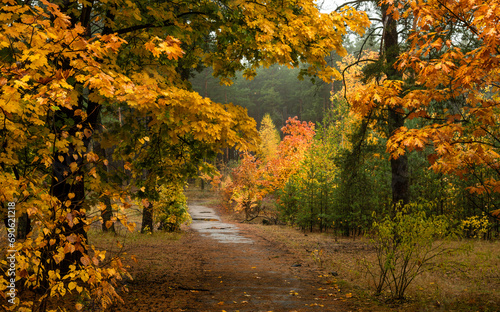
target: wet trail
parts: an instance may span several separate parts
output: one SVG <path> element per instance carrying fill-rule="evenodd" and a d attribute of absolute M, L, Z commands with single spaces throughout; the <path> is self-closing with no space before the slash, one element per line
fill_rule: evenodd
<path fill-rule="evenodd" d="M 349 311 L 348 305 L 340 299 L 337 287 L 330 278 L 318 278 L 319 272 L 315 266 L 311 266 L 298 255 L 293 254 L 282 244 L 272 239 L 267 239 L 254 225 L 235 223 L 223 220 L 213 209 L 201 205 L 191 204 L 190 211 L 193 221 L 189 228 L 178 241 L 160 241 L 146 245 L 140 244 L 139 262 L 131 265 L 131 272 L 135 279 L 129 283 L 130 292 L 124 294 L 124 303 L 117 307 L 115 311 L 131 312 L 154 311 L 227 312 L 261 312 Z"/>
<path fill-rule="evenodd" d="M 250 244 L 254 242 L 250 239 L 241 235 L 240 234 L 237 225 L 222 222 L 220 217 L 217 214 L 214 209 L 199 205 L 189 205 L 189 212 L 193 221 L 190 227 L 198 232 L 203 236 L 211 238 L 221 243 L 239 243 Z"/>
<path fill-rule="evenodd" d="M 190 210 L 193 220 L 191 228 L 208 240 L 206 244 L 215 251 L 203 261 L 203 279 L 199 280 L 201 289 L 208 290 L 198 293 L 197 300 L 206 304 L 205 311 L 246 311 L 250 312 L 267 311 L 343 311 L 339 304 L 327 308 L 325 294 L 317 290 L 319 286 L 313 281 L 306 280 L 299 275 L 305 270 L 311 270 L 294 263 L 293 255 L 281 250 L 276 250 L 270 246 L 266 246 L 261 237 L 256 237 L 247 231 L 249 225 L 224 223 L 213 209 L 198 205 L 190 205 Z"/>

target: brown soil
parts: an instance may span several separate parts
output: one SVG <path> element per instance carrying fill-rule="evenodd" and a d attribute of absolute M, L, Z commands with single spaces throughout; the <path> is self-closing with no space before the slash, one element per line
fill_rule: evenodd
<path fill-rule="evenodd" d="M 189 230 L 175 243 L 133 246 L 131 251 L 138 256 L 138 263 L 132 265 L 130 271 L 135 280 L 128 282 L 129 292 L 123 294 L 124 303 L 115 307 L 114 311 L 277 311 L 351 311 L 349 300 L 351 294 L 343 293 L 337 285 L 334 277 L 326 275 L 288 250 L 284 245 L 267 239 L 259 227 L 238 223 L 240 234 L 253 240 L 253 244 L 221 243 L 211 238 L 202 236 L 193 230 Z"/>
<path fill-rule="evenodd" d="M 408 292 L 408 300 L 395 303 L 387 300 L 390 294 L 374 297 L 370 274 L 366 274 L 363 258 L 375 264 L 375 255 L 368 239 L 361 237 L 345 238 L 323 233 L 304 233 L 286 226 L 269 226 L 240 223 L 235 215 L 222 213 L 222 221 L 236 225 L 242 237 L 251 239 L 253 243 L 222 243 L 186 227 L 179 233 L 156 232 L 150 235 L 120 231 L 120 235 L 104 234 L 99 230 L 90 230 L 89 239 L 99 249 L 108 251 L 107 257 L 113 257 L 118 251 L 115 241 L 120 241 L 125 247 L 124 263 L 130 266 L 129 271 L 134 278 L 125 282 L 129 292 L 119 292 L 125 303 L 116 304 L 106 311 L 215 311 L 220 312 L 253 311 L 375 311 L 379 312 L 410 311 L 499 311 L 500 302 L 498 273 L 500 269 L 500 241 L 470 241 L 471 247 L 466 253 L 449 253 L 435 260 L 439 265 L 415 279 Z M 60 300 L 53 297 L 48 307 L 73 311 L 77 302 L 84 304 L 82 311 L 99 311 L 91 308 L 91 303 L 75 294 Z M 27 291 L 19 297 L 23 300 L 32 300 L 34 294 Z M 128 216 L 132 222 L 140 223 L 140 214 Z M 464 245 L 462 241 L 450 242 L 450 248 Z M 206 205 L 213 198 L 198 198 Z M 129 255 L 136 255 L 137 263 L 131 260 Z"/>

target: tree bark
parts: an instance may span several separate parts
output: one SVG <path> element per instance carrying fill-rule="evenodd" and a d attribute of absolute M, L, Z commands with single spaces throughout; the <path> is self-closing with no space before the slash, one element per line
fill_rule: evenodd
<path fill-rule="evenodd" d="M 102 225 L 102 231 L 115 233 L 115 227 L 113 222 L 109 227 L 105 224 L 112 220 L 113 215 L 111 203 L 111 199 L 106 195 L 102 195 L 102 200 L 106 207 L 105 210 L 101 211 Z M 95 140 L 93 148 L 94 152 L 99 156 L 99 159 L 106 159 L 111 162 L 107 154 L 106 150 L 102 148 L 99 140 Z M 100 163 L 97 165 L 99 170 L 98 171 L 102 181 L 109 183 L 110 182 L 109 175 L 109 165 L 105 165 Z M 104 130 L 101 120 L 101 115 L 99 109 L 98 115 L 98 119 L 97 123 L 92 127 L 95 129 L 99 129 L 99 133 L 102 134 Z"/>
<path fill-rule="evenodd" d="M 45 236 L 47 240 L 54 238 L 59 243 L 52 245 L 47 245 L 42 252 L 42 261 L 47 263 L 44 271 L 59 269 L 61 277 L 68 273 L 71 265 L 79 266 L 81 257 L 87 253 L 86 244 L 87 238 L 85 214 L 82 209 L 85 199 L 85 180 L 83 168 L 85 155 L 90 143 L 90 136 L 82 136 L 84 151 L 80 152 L 74 144 L 68 144 L 68 152 L 55 151 L 52 166 L 52 179 L 50 193 L 58 199 L 60 204 L 52 209 L 52 220 L 61 234 L 52 231 Z M 92 124 L 96 123 L 98 110 L 89 103 L 87 110 L 88 114 L 87 119 L 83 120 L 81 114 L 75 114 L 76 110 L 85 110 L 83 94 L 78 98 L 78 107 L 71 108 L 59 107 L 52 115 L 52 126 L 53 132 L 58 140 L 63 140 L 66 136 L 77 137 L 76 133 L 86 130 L 92 131 Z M 51 258 L 56 249 L 61 243 L 61 237 L 69 237 L 76 233 L 76 242 L 72 243 L 78 247 L 72 253 L 66 253 L 65 258 L 57 265 Z M 92 0 L 82 8 L 80 21 L 89 21 L 92 7 Z M 61 6 L 61 12 L 69 12 L 74 3 L 66 0 Z M 68 60 L 63 59 L 61 63 L 61 70 L 72 70 Z M 79 22 L 74 13 L 69 13 L 73 27 Z M 76 163 L 76 169 L 70 165 Z M 85 28 L 89 25 L 81 25 Z"/>
<path fill-rule="evenodd" d="M 153 204 L 149 203 L 148 207 L 144 206 L 143 211 L 142 219 L 141 232 L 142 234 L 150 232 L 153 232 Z"/>
<path fill-rule="evenodd" d="M 397 22 L 388 12 L 388 5 L 381 5 L 382 15 L 382 20 L 384 24 L 384 28 L 382 38 L 382 54 L 385 60 L 385 74 L 389 80 L 402 80 L 403 76 L 401 72 L 396 69 L 394 65 L 399 55 L 398 35 L 397 26 Z M 409 186 L 408 159 L 405 154 L 396 159 L 391 159 L 391 169 L 392 181 L 391 183 L 393 204 L 395 208 L 409 204 Z M 388 131 L 390 137 L 398 129 L 404 125 L 405 121 L 403 107 L 389 107 L 388 120 Z"/>
<path fill-rule="evenodd" d="M 19 240 L 25 240 L 28 234 L 31 230 L 31 221 L 27 213 L 23 212 L 20 217 L 18 217 L 17 231 L 16 238 Z"/>

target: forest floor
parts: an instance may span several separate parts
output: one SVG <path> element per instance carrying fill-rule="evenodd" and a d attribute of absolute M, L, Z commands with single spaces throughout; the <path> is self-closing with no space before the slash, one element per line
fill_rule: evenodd
<path fill-rule="evenodd" d="M 117 307 L 115 311 L 245 311 L 348 311 L 353 309 L 349 304 L 353 294 L 342 291 L 334 277 L 325 274 L 304 262 L 302 258 L 281 244 L 271 240 L 250 224 L 238 224 L 239 243 L 222 241 L 193 230 L 188 230 L 174 243 L 163 244 L 159 243 L 138 247 L 138 263 L 132 266 L 131 271 L 135 279 L 129 282 L 129 293 L 123 294 L 124 304 Z M 220 223 L 224 226 L 233 223 Z M 215 225 L 220 229 L 220 224 Z"/>
<path fill-rule="evenodd" d="M 121 231 L 116 235 L 93 230 L 89 233 L 90 243 L 101 249 L 106 249 L 110 256 L 120 252 L 133 279 L 125 281 L 128 292 L 120 292 L 124 302 L 113 306 L 107 311 L 145 311 L 247 312 L 272 311 L 276 312 L 309 311 L 500 311 L 500 242 L 476 240 L 470 242 L 466 253 L 444 255 L 435 259 L 437 265 L 417 278 L 408 290 L 408 298 L 403 302 L 391 302 L 387 292 L 380 296 L 373 296 L 373 285 L 369 267 L 375 263 L 375 252 L 367 237 L 339 237 L 329 233 L 308 233 L 286 226 L 241 223 L 237 215 L 218 209 L 214 195 L 209 192 L 194 191 L 188 194 L 190 208 L 197 205 L 198 209 L 193 215 L 194 223 L 177 233 L 156 232 L 148 235 Z M 53 302 L 59 307 L 63 306 L 73 312 L 76 301 L 84 304 L 83 311 L 92 311 L 89 303 L 76 297 L 63 303 Z M 230 231 L 234 236 L 228 240 L 220 239 L 223 231 Z M 209 225 L 196 222 L 205 218 Z M 116 241 L 125 247 L 118 251 Z M 140 225 L 140 218 L 138 214 L 135 221 Z M 136 262 L 130 259 L 131 254 L 135 256 Z M 207 212 L 216 210 L 215 216 Z M 460 245 L 464 242 L 454 242 Z"/>
<path fill-rule="evenodd" d="M 211 228 L 194 223 L 180 234 L 157 233 L 128 241 L 128 252 L 137 256 L 138 263 L 130 262 L 133 280 L 128 283 L 129 293 L 123 293 L 124 303 L 115 307 L 113 311 L 216 311 L 220 312 L 297 311 L 500 311 L 500 242 L 475 241 L 466 253 L 448 255 L 438 259 L 439 265 L 418 277 L 408 291 L 408 300 L 401 302 L 388 302 L 389 294 L 373 296 L 372 279 L 368 267 L 374 263 L 374 250 L 367 238 L 359 237 L 352 238 L 338 237 L 330 233 L 307 233 L 285 226 L 241 223 L 239 217 L 218 208 L 212 193 L 194 191 L 189 194 L 190 206 L 202 205 L 214 208 L 223 224 L 213 223 L 212 230 L 234 228 L 242 242 L 230 242 L 218 239 L 220 233 L 206 232 Z M 200 214 L 209 213 L 202 208 L 193 215 L 193 219 L 200 219 Z M 212 215 L 207 215 L 207 221 L 216 221 Z"/>

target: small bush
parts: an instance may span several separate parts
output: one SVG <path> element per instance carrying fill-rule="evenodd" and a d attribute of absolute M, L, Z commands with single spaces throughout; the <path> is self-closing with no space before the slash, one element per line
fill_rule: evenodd
<path fill-rule="evenodd" d="M 164 184 L 159 189 L 159 199 L 153 203 L 153 207 L 157 211 L 156 216 L 159 223 L 159 230 L 164 230 L 169 232 L 178 231 L 180 228 L 181 224 L 191 221 L 191 217 L 188 212 L 187 199 L 183 191 L 183 184 Z"/>
<path fill-rule="evenodd" d="M 369 274 L 373 277 L 376 293 L 380 294 L 385 290 L 389 290 L 392 299 L 400 300 L 405 298 L 405 293 L 409 285 L 413 282 L 415 278 L 426 270 L 432 268 L 431 260 L 446 251 L 442 243 L 437 242 L 452 236 L 448 222 L 443 216 L 434 217 L 428 217 L 418 205 L 414 205 L 416 212 L 411 212 L 406 208 L 390 217 L 386 217 L 380 222 L 374 222 L 373 227 L 376 232 L 375 238 L 371 241 L 376 250 L 377 262 L 374 266 L 366 262 Z"/>
<path fill-rule="evenodd" d="M 464 236 L 470 238 L 480 238 L 488 233 L 489 222 L 488 217 L 483 213 L 482 217 L 477 216 L 473 216 L 461 221 L 460 228 Z"/>

